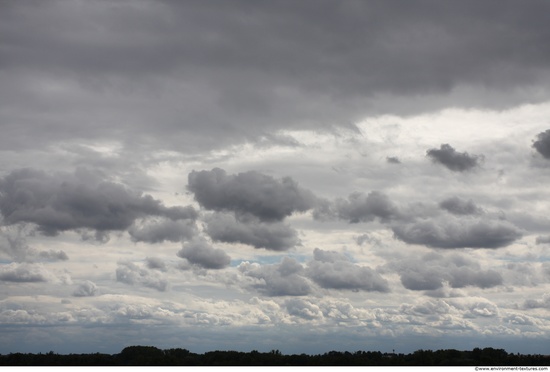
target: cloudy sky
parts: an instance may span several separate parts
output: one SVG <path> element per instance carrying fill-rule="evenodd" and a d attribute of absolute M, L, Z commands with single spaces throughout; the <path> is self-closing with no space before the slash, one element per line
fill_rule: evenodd
<path fill-rule="evenodd" d="M 129 344 L 188 349 L 196 353 L 212 350 L 280 350 L 285 353 L 321 353 L 332 350 L 372 350 L 410 352 L 420 349 L 495 347 L 521 353 L 546 353 L 550 332 L 550 33 L 549 1 L 382 1 L 322 0 L 216 1 L 8 0 L 0 2 L 0 352 L 118 352 Z"/>

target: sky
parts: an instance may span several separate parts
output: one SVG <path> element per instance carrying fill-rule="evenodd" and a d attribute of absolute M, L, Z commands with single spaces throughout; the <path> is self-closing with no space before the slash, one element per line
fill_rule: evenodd
<path fill-rule="evenodd" d="M 550 33 L 550 1 L 299 0 L 216 1 L 108 0 L 3 0 L 0 9 L 0 352 L 115 353 L 132 344 L 184 349 L 200 353 L 213 350 L 262 351 L 279 350 L 286 354 L 365 350 L 407 353 L 422 349 L 493 347 L 528 354 L 549 352 L 550 332 Z"/>

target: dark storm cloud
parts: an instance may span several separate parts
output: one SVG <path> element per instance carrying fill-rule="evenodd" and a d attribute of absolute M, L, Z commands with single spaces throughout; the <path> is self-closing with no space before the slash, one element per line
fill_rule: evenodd
<path fill-rule="evenodd" d="M 128 229 L 137 218 L 149 216 L 163 216 L 173 219 L 196 218 L 196 211 L 189 207 L 166 207 L 159 201 L 149 196 L 128 189 L 121 184 L 105 181 L 93 174 L 79 169 L 73 174 L 51 174 L 31 169 L 20 169 L 12 172 L 0 180 L 0 208 L 6 225 L 23 222 L 36 224 L 41 232 L 47 235 L 55 235 L 62 231 L 84 228 L 93 229 L 98 231 L 123 230 Z"/>
<path fill-rule="evenodd" d="M 191 239 L 197 232 L 197 231 L 194 221 L 175 221 L 166 218 L 162 219 L 150 219 L 133 224 L 128 230 L 133 242 L 160 243 L 164 241 L 179 242 L 185 239 Z"/>
<path fill-rule="evenodd" d="M 285 84 L 300 85 L 307 89 L 327 90 L 332 94 L 341 92 L 343 87 L 354 92 L 365 90 L 369 93 L 382 91 L 447 90 L 456 82 L 486 83 L 490 85 L 505 85 L 511 81 L 535 77 L 535 68 L 546 68 L 545 59 L 550 53 L 545 42 L 549 32 L 544 15 L 549 8 L 545 1 L 530 1 L 528 5 L 512 2 L 483 2 L 467 1 L 454 4 L 426 1 L 388 3 L 384 1 L 302 1 L 298 4 L 284 0 L 273 3 L 269 1 L 220 3 L 215 1 L 160 2 L 148 1 L 116 7 L 92 0 L 82 7 L 48 3 L 39 7 L 13 4 L 3 6 L 3 31 L 5 42 L 20 47 L 4 52 L 4 67 L 55 70 L 61 68 L 83 74 L 104 74 L 134 76 L 179 70 L 183 67 L 202 77 L 223 67 L 238 75 L 246 71 L 249 77 L 259 79 L 258 73 L 266 69 L 265 78 L 282 78 Z M 233 100 L 245 100 L 256 91 L 237 91 L 233 94 Z M 540 46 L 536 51 L 526 43 Z M 529 70 L 521 73 L 520 65 Z"/>
<path fill-rule="evenodd" d="M 253 286 L 261 292 L 269 296 L 302 296 L 307 295 L 313 291 L 310 282 L 304 276 L 304 269 L 302 265 L 293 258 L 284 257 L 279 264 L 267 265 L 250 264 L 246 262 L 239 265 L 239 270 L 245 275 L 259 280 L 259 282 Z"/>
<path fill-rule="evenodd" d="M 444 209 L 453 214 L 458 215 L 464 215 L 479 214 L 483 212 L 481 208 L 475 205 L 475 203 L 471 200 L 464 200 L 458 197 L 453 197 L 446 199 L 439 203 L 440 208 Z"/>
<path fill-rule="evenodd" d="M 312 208 L 316 202 L 316 197 L 308 190 L 301 188 L 291 177 L 286 177 L 280 180 L 254 171 L 229 175 L 222 169 L 215 168 L 210 171 L 192 171 L 188 177 L 188 189 L 194 193 L 195 199 L 200 205 L 209 210 L 235 212 L 237 216 L 251 214 L 263 221 L 279 221 L 295 212 L 304 212 Z"/>
<path fill-rule="evenodd" d="M 359 290 L 368 291 L 389 292 L 388 282 L 373 270 L 367 267 L 363 267 L 353 264 L 350 259 L 343 255 L 333 251 L 326 251 L 316 248 L 314 251 L 314 260 L 308 263 L 307 276 L 321 287 L 329 289 L 339 289 L 359 291 Z"/>
<path fill-rule="evenodd" d="M 401 282 L 405 288 L 412 290 L 434 291 L 443 287 L 445 283 L 454 288 L 460 288 L 471 286 L 482 288 L 490 288 L 503 284 L 503 278 L 497 271 L 491 270 L 483 270 L 478 263 L 464 256 L 456 255 L 442 255 L 430 253 L 419 259 L 410 258 L 396 264 L 392 264 L 400 274 Z"/>
<path fill-rule="evenodd" d="M 463 172 L 474 168 L 478 166 L 483 158 L 482 156 L 474 155 L 470 155 L 466 152 L 457 152 L 450 144 L 442 144 L 439 149 L 431 149 L 426 152 L 427 156 L 431 158 L 434 163 L 440 163 L 452 171 L 459 172 Z"/>
<path fill-rule="evenodd" d="M 314 211 L 314 218 L 322 220 L 324 219 L 337 218 L 348 221 L 351 223 L 370 222 L 378 218 L 383 222 L 387 222 L 390 220 L 399 216 L 399 211 L 397 206 L 384 194 L 377 191 L 373 191 L 367 195 L 361 192 L 355 192 L 349 195 L 347 200 L 340 198 L 331 203 L 324 201 L 319 202 L 317 207 Z"/>
<path fill-rule="evenodd" d="M 537 140 L 533 142 L 533 146 L 536 150 L 538 152 L 546 159 L 550 159 L 550 129 L 543 132 L 542 132 L 537 135 Z"/>
<path fill-rule="evenodd" d="M 221 249 L 214 248 L 205 240 L 200 238 L 196 238 L 193 240 L 184 244 L 182 249 L 177 254 L 179 257 L 187 259 L 190 263 L 206 269 L 222 269 L 226 267 L 230 264 L 231 258 Z"/>
<path fill-rule="evenodd" d="M 166 291 L 168 284 L 167 280 L 162 277 L 158 272 L 154 272 L 130 262 L 119 262 L 116 271 L 116 281 L 131 285 L 140 285 L 158 290 L 162 292 Z"/>
<path fill-rule="evenodd" d="M 74 298 L 75 297 L 89 297 L 96 296 L 99 292 L 96 284 L 91 281 L 88 280 L 78 286 L 73 293 Z"/>
<path fill-rule="evenodd" d="M 457 87 L 471 85 L 505 90 L 539 84 L 544 87 L 548 69 L 550 28 L 545 16 L 550 10 L 546 1 L 461 1 L 456 3 L 433 1 L 295 1 L 235 1 L 144 1 L 112 4 L 104 1 L 68 2 L 1 2 L 0 14 L 2 85 L 5 89 L 1 101 L 12 110 L 1 110 L 0 122 L 10 135 L 1 137 L 5 146 L 30 145 L 29 138 L 36 142 L 59 141 L 61 137 L 102 139 L 113 133 L 123 133 L 127 144 L 163 144 L 168 147 L 197 149 L 259 137 L 285 127 L 326 127 L 334 123 L 346 123 L 370 111 L 369 99 L 376 95 L 444 95 Z M 83 117 L 97 118 L 77 130 L 70 123 Z M 537 98 L 528 96 L 514 99 L 527 101 Z"/>
<path fill-rule="evenodd" d="M 217 213 L 207 220 L 206 232 L 213 240 L 231 243 L 240 243 L 250 245 L 256 248 L 264 248 L 268 250 L 281 251 L 287 250 L 301 243 L 296 231 L 288 225 L 280 222 L 262 222 L 255 218 L 237 219 L 233 216 L 228 214 Z"/>
<path fill-rule="evenodd" d="M 418 244 L 436 248 L 498 248 L 506 246 L 512 243 L 516 240 L 522 237 L 521 231 L 509 222 L 504 220 L 486 220 L 478 218 L 464 217 L 459 218 L 448 215 L 431 220 L 422 220 L 412 223 L 397 225 L 392 226 L 394 237 L 407 243 L 412 244 Z"/>

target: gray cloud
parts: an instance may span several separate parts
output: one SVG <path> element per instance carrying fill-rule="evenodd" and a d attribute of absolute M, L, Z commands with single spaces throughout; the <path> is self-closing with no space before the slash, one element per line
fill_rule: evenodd
<path fill-rule="evenodd" d="M 427 156 L 431 158 L 433 162 L 442 164 L 451 171 L 460 172 L 466 171 L 474 168 L 478 166 L 483 158 L 482 156 L 474 155 L 470 155 L 466 152 L 460 153 L 455 150 L 450 144 L 442 144 L 439 149 L 431 149 L 426 152 Z"/>
<path fill-rule="evenodd" d="M 146 264 L 149 269 L 153 269 L 162 271 L 166 271 L 167 270 L 166 265 L 162 259 L 155 257 L 147 257 L 146 260 Z"/>
<path fill-rule="evenodd" d="M 498 248 L 506 246 L 521 238 L 522 234 L 516 227 L 509 222 L 504 220 L 486 220 L 478 218 L 466 217 L 457 218 L 453 216 L 447 215 L 436 219 L 426 220 L 422 220 L 417 222 L 393 226 L 392 229 L 396 238 L 410 244 L 418 244 L 436 248 Z"/>
<path fill-rule="evenodd" d="M 314 218 L 322 220 L 325 219 L 337 218 L 345 220 L 351 223 L 370 222 L 378 218 L 384 223 L 399 216 L 399 211 L 397 206 L 384 194 L 377 191 L 373 191 L 367 195 L 361 192 L 355 192 L 349 195 L 347 200 L 340 198 L 331 203 L 329 202 L 320 202 L 314 212 Z"/>
<path fill-rule="evenodd" d="M 326 251 L 316 248 L 314 250 L 314 260 L 308 263 L 307 276 L 320 286 L 329 289 L 361 290 L 368 291 L 389 292 L 389 287 L 388 282 L 372 269 L 353 264 L 350 259 L 343 255 L 333 251 Z"/>
<path fill-rule="evenodd" d="M 498 91 L 513 91 L 515 87 L 545 86 L 550 52 L 546 44 L 549 34 L 545 16 L 550 7 L 543 1 L 530 1 L 528 5 L 511 1 L 461 2 L 455 4 L 421 1 L 410 4 L 379 1 L 359 2 L 304 1 L 300 5 L 287 1 L 249 3 L 245 1 L 232 1 L 230 5 L 209 1 L 124 3 L 114 9 L 99 1 L 91 1 L 82 9 L 76 4 L 47 3 L 37 7 L 13 2 L 4 3 L 0 12 L 3 40 L 11 48 L 2 48 L 5 94 L 2 101 L 14 110 L 3 110 L 2 124 L 10 134 L 11 146 L 28 142 L 32 128 L 20 125 L 24 118 L 43 125 L 35 141 L 58 141 L 60 133 L 75 138 L 104 138 L 115 130 L 125 133 L 127 143 L 163 144 L 175 148 L 202 148 L 261 136 L 284 126 L 318 128 L 364 115 L 373 96 L 444 95 L 461 86 L 479 86 Z M 33 84 L 37 79 L 46 83 L 59 77 L 76 90 L 50 92 Z M 99 120 L 75 130 L 67 130 L 72 119 L 86 117 L 98 112 Z M 536 95 L 518 95 L 513 99 L 524 102 L 539 99 Z M 153 110 L 157 110 L 153 136 L 150 124 Z M 464 106 L 473 100 L 460 96 Z M 132 111 L 123 109 L 137 102 Z"/>
<path fill-rule="evenodd" d="M 550 129 L 543 132 L 542 132 L 537 135 L 537 140 L 533 142 L 533 146 L 536 150 L 538 152 L 546 159 L 550 159 Z"/>
<path fill-rule="evenodd" d="M 97 285 L 91 281 L 88 280 L 83 283 L 80 284 L 77 289 L 73 292 L 73 296 L 78 297 L 89 297 L 96 296 L 99 292 Z"/>
<path fill-rule="evenodd" d="M 304 269 L 302 265 L 294 259 L 285 256 L 279 264 L 267 265 L 250 264 L 246 262 L 239 265 L 239 270 L 247 276 L 260 280 L 255 286 L 259 291 L 269 296 L 302 296 L 310 294 L 312 291 L 311 283 L 304 277 Z"/>
<path fill-rule="evenodd" d="M 0 252 L 2 252 L 11 258 L 17 261 L 23 261 L 28 254 L 30 249 L 27 244 L 25 239 L 19 234 L 16 236 L 14 236 L 9 233 L 3 233 L 0 235 L 3 239 L 0 243 Z"/>
<path fill-rule="evenodd" d="M 440 208 L 444 209 L 449 212 L 456 215 L 463 215 L 480 214 L 484 211 L 479 207 L 471 200 L 467 200 L 467 201 L 455 196 L 444 200 L 439 203 Z"/>
<path fill-rule="evenodd" d="M 41 232 L 47 235 L 55 235 L 62 231 L 83 228 L 87 228 L 102 231 L 127 229 L 138 218 L 148 216 L 163 216 L 173 219 L 196 218 L 196 211 L 189 207 L 166 207 L 150 196 L 129 190 L 122 185 L 102 180 L 96 175 L 80 169 L 73 174 L 51 174 L 31 169 L 20 169 L 12 172 L 0 180 L 0 210 L 7 225 L 23 222 L 36 224 Z"/>
<path fill-rule="evenodd" d="M 68 255 L 62 250 L 51 250 L 38 251 L 29 246 L 28 245 L 26 240 L 23 236 L 24 232 L 21 226 L 17 226 L 15 234 L 13 229 L 7 228 L 0 232 L 0 238 L 4 238 L 0 242 L 0 252 L 2 252 L 12 259 L 18 262 L 43 260 L 50 261 L 65 261 L 69 259 Z"/>
<path fill-rule="evenodd" d="M 207 269 L 221 269 L 226 267 L 230 264 L 231 258 L 221 249 L 214 248 L 205 240 L 201 238 L 196 238 L 191 241 L 184 244 L 182 249 L 177 254 L 179 257 L 187 259 L 191 263 Z"/>
<path fill-rule="evenodd" d="M 420 270 L 417 268 L 412 269 L 408 268 L 403 272 L 401 274 L 401 282 L 405 288 L 412 290 L 435 290 L 441 288 L 443 285 L 444 278 L 441 273 L 436 270 L 430 269 Z"/>
<path fill-rule="evenodd" d="M 503 284 L 503 279 L 500 273 L 494 270 L 481 271 L 476 268 L 466 267 L 457 267 L 450 271 L 449 276 L 450 277 L 449 282 L 450 286 L 454 288 L 462 288 L 468 286 L 475 286 L 481 288 L 491 288 L 495 286 Z"/>
<path fill-rule="evenodd" d="M 50 281 L 54 278 L 52 274 L 48 271 L 41 265 L 37 264 L 17 263 L 12 263 L 7 265 L 3 265 L 0 269 L 0 281 L 11 282 L 46 282 Z"/>
<path fill-rule="evenodd" d="M 63 251 L 61 250 L 56 251 L 52 250 L 47 250 L 49 251 L 42 251 L 38 252 L 38 256 L 43 259 L 50 260 L 61 261 L 65 261 L 69 259 L 68 255 Z"/>
<path fill-rule="evenodd" d="M 386 157 L 386 161 L 391 164 L 401 164 L 401 162 L 398 157 Z"/>
<path fill-rule="evenodd" d="M 541 299 L 527 299 L 523 304 L 523 308 L 530 309 L 541 308 L 550 309 L 550 293 L 547 293 L 543 295 Z"/>
<path fill-rule="evenodd" d="M 143 221 L 137 221 L 127 230 L 130 235 L 133 242 L 160 243 L 164 241 L 179 242 L 185 239 L 191 239 L 197 232 L 196 226 L 194 221 L 175 221 L 164 218 L 160 218 L 152 219 L 150 218 Z"/>
<path fill-rule="evenodd" d="M 264 221 L 276 221 L 281 220 L 295 212 L 304 212 L 312 208 L 316 204 L 316 199 L 313 193 L 298 186 L 296 182 L 288 177 L 278 180 L 272 177 L 253 171 L 228 176 L 224 170 L 216 168 L 209 171 L 191 172 L 188 177 L 188 189 L 195 194 L 195 200 L 206 209 L 218 211 L 231 211 L 239 215 L 251 214 Z"/>
<path fill-rule="evenodd" d="M 154 272 L 130 262 L 119 262 L 116 271 L 116 281 L 131 285 L 142 285 L 146 287 L 152 288 L 162 292 L 166 291 L 168 284 L 167 280 L 162 277 L 158 272 Z"/>
<path fill-rule="evenodd" d="M 232 215 L 217 213 L 207 220 L 207 224 L 206 231 L 213 240 L 231 243 L 240 243 L 250 245 L 256 248 L 263 248 L 276 251 L 285 251 L 301 243 L 296 231 L 288 225 L 278 222 L 266 223 L 254 218 L 244 218 L 236 219 Z"/>
<path fill-rule="evenodd" d="M 550 236 L 537 236 L 536 240 L 536 244 L 549 244 L 550 242 Z"/>
<path fill-rule="evenodd" d="M 523 262 L 520 261 L 516 262 L 510 262 L 506 264 L 506 269 L 503 273 L 507 284 L 511 286 L 529 286 L 533 287 L 550 282 L 550 262 L 537 263 L 533 262 Z"/>
<path fill-rule="evenodd" d="M 463 288 L 468 286 L 472 286 L 480 288 L 491 288 L 503 284 L 503 278 L 496 270 L 485 270 L 476 262 L 464 256 L 455 254 L 449 255 L 443 255 L 431 253 L 418 259 L 408 258 L 396 264 L 391 264 L 398 272 L 400 276 L 401 282 L 405 288 L 412 290 L 434 291 L 443 287 L 446 282 L 452 288 Z"/>
<path fill-rule="evenodd" d="M 83 241 L 90 242 L 94 244 L 104 244 L 110 241 L 110 234 L 106 231 L 91 231 L 88 229 L 80 229 L 76 230 L 78 231 L 82 240 Z"/>

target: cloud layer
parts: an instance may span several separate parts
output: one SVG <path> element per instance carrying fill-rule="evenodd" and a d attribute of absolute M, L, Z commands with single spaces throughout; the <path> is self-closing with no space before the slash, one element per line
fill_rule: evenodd
<path fill-rule="evenodd" d="M 401 352 L 435 348 L 471 348 L 472 344 L 532 353 L 546 345 L 550 335 L 547 316 L 550 270 L 548 260 L 550 123 L 549 1 L 469 0 L 457 2 L 353 0 L 201 1 L 67 2 L 44 0 L 36 3 L 0 1 L 0 280 L 3 290 L 0 299 L 0 352 L 46 352 L 44 345 L 59 353 L 118 352 L 128 344 L 147 344 L 169 349 L 183 343 L 198 352 L 223 349 L 323 353 L 332 349 L 392 351 L 398 344 Z"/>

